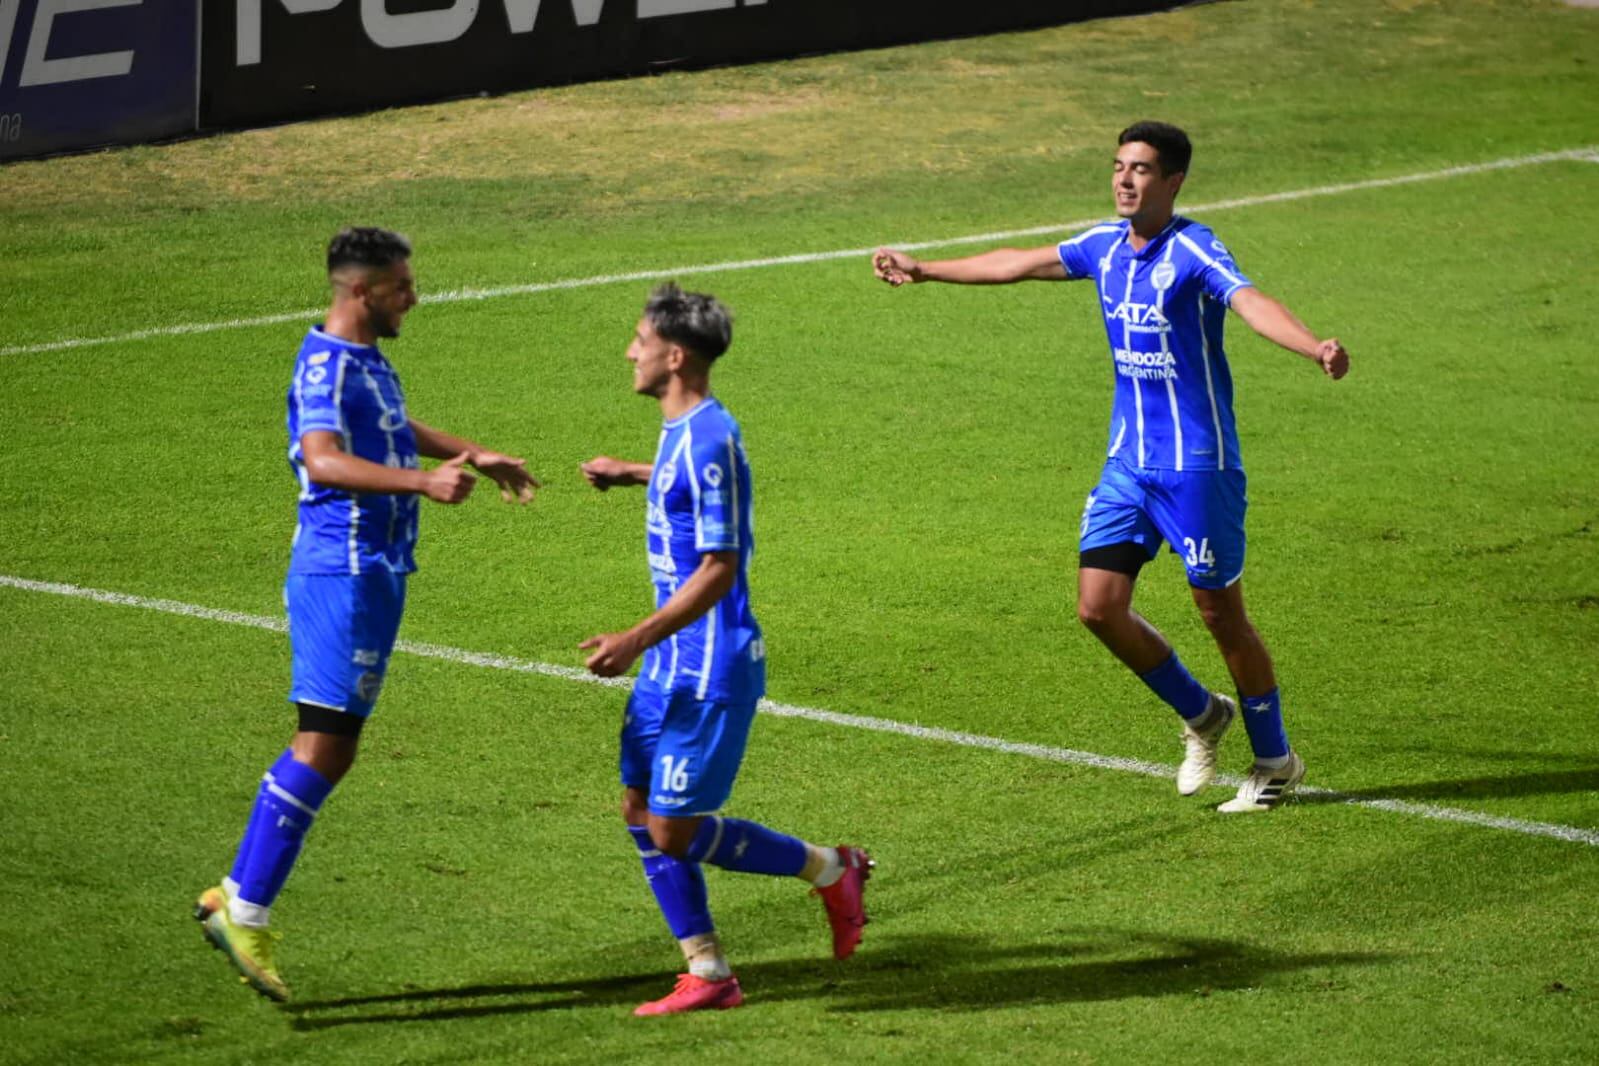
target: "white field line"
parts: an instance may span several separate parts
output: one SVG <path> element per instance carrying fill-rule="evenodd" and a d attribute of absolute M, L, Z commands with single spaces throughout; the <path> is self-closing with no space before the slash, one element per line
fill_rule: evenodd
<path fill-rule="evenodd" d="M 477 301 L 626 282 L 651 280 L 868 257 L 876 246 L 665 268 L 488 288 L 447 290 L 422 296 L 421 303 L 432 304 Z M 1599 162 L 1599 145 L 1540 153 L 1397 176 L 1321 186 L 1185 206 L 1184 214 L 1197 215 L 1389 187 L 1570 160 Z M 325 308 L 203 323 L 189 323 L 144 329 L 110 336 L 73 338 L 0 348 L 0 357 L 35 354 L 172 336 L 248 328 L 316 318 Z M 907 251 L 990 242 L 1077 230 L 1105 220 L 1101 217 L 949 238 L 885 244 Z"/>
<path fill-rule="evenodd" d="M 774 716 L 797 718 L 841 727 L 867 730 L 1079 766 L 1171 779 L 1176 769 L 1169 765 L 1050 746 L 1008 741 L 1000 738 L 763 700 L 759 710 Z M 1599 847 L 1599 831 L 1558 824 L 1527 821 L 1458 808 L 1379 798 L 1360 798 L 1321 788 L 1300 788 L 1299 795 L 1403 815 L 1464 824 Z M 287 630 L 286 620 L 72 585 L 0 575 L 0 587 L 44 593 L 280 632 Z M 395 648 L 410 654 L 462 664 L 545 676 L 570 681 L 624 688 L 632 684 L 629 678 L 599 679 L 581 669 L 439 645 L 400 640 Z M 1242 780 L 1228 774 L 1217 777 L 1220 784 L 1235 788 Z"/>

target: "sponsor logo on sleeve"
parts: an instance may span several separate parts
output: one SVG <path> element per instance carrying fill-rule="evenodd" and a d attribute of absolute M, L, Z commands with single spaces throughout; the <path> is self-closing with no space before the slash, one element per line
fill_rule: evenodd
<path fill-rule="evenodd" d="M 720 485 L 723 479 L 723 469 L 719 464 L 711 463 L 705 466 L 702 470 L 702 477 L 705 483 L 714 488 Z"/>
<path fill-rule="evenodd" d="M 323 351 L 310 355 L 307 361 L 310 366 L 319 366 L 329 361 L 332 355 L 332 351 Z"/>
<path fill-rule="evenodd" d="M 377 699 L 383 683 L 383 676 L 375 672 L 369 671 L 362 674 L 357 683 L 356 690 L 359 697 L 363 702 L 372 703 Z"/>

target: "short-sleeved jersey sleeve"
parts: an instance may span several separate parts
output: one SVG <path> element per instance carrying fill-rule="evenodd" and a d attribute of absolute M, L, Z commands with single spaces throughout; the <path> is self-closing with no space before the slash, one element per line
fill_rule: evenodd
<path fill-rule="evenodd" d="M 742 527 L 743 501 L 750 490 L 745 466 L 739 462 L 738 446 L 732 432 L 720 432 L 703 438 L 695 436 L 689 454 L 692 464 L 690 483 L 693 495 L 696 550 L 703 553 L 738 550 L 744 547 L 748 534 Z"/>
<path fill-rule="evenodd" d="M 296 407 L 295 431 L 298 437 L 315 430 L 326 430 L 344 435 L 347 431 L 346 420 L 340 406 L 343 398 L 339 395 L 349 354 L 342 350 L 310 351 L 299 360 L 295 370 L 291 398 Z"/>
<path fill-rule="evenodd" d="M 1096 273 L 1102 239 L 1106 234 L 1115 232 L 1116 227 L 1106 226 L 1097 226 L 1062 242 L 1057 247 L 1057 253 L 1069 279 L 1081 279 L 1091 277 Z"/>
<path fill-rule="evenodd" d="M 1231 253 L 1222 242 L 1206 229 L 1196 226 L 1179 234 L 1177 239 L 1192 256 L 1194 269 L 1201 286 L 1206 293 L 1224 306 L 1228 305 L 1232 296 L 1239 290 L 1254 285 L 1238 268 Z"/>

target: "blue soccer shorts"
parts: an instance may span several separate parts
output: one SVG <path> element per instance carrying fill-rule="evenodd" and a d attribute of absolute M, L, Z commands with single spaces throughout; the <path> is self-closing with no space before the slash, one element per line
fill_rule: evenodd
<path fill-rule="evenodd" d="M 1246 545 L 1244 519 L 1247 505 L 1245 476 L 1242 470 L 1182 471 L 1134 468 L 1117 458 L 1107 460 L 1100 481 L 1084 503 L 1079 552 L 1122 543 L 1132 543 L 1143 547 L 1152 560 L 1164 539 L 1183 560 L 1190 585 L 1200 588 L 1221 589 L 1235 583 L 1243 572 Z"/>
<path fill-rule="evenodd" d="M 406 575 L 381 570 L 355 575 L 291 575 L 286 579 L 284 591 L 292 653 L 292 680 L 289 700 L 349 713 L 363 718 L 369 715 L 381 689 L 402 616 L 406 589 Z"/>
<path fill-rule="evenodd" d="M 726 803 L 739 769 L 756 712 L 757 698 L 737 700 L 700 700 L 689 690 L 664 691 L 647 682 L 634 685 L 626 709 L 620 737 L 620 780 L 624 787 L 647 790 L 648 808 L 654 814 L 671 817 L 690 817 L 714 813 Z"/>

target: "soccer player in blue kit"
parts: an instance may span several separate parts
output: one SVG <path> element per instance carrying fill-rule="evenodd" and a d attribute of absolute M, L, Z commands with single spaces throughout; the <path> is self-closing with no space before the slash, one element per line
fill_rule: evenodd
<path fill-rule="evenodd" d="M 448 505 L 464 502 L 476 483 L 468 464 L 497 483 L 506 502 L 529 502 L 538 484 L 523 462 L 412 419 L 394 370 L 375 343 L 395 336 L 417 299 L 407 239 L 391 231 L 364 227 L 342 230 L 330 241 L 326 263 L 334 297 L 324 322 L 312 328 L 300 347 L 287 396 L 288 461 L 299 488 L 299 514 L 284 591 L 292 651 L 291 701 L 298 707 L 298 727 L 290 745 L 264 775 L 228 878 L 202 893 L 195 910 L 208 940 L 227 955 L 246 982 L 271 1000 L 287 1000 L 290 992 L 273 958 L 276 935 L 269 928 L 270 909 L 299 855 L 303 839 L 327 796 L 353 764 L 360 734 L 381 688 L 401 618 L 408 574 L 413 572 L 420 496 Z M 447 460 L 429 471 L 420 469 L 421 456 Z"/>
<path fill-rule="evenodd" d="M 1088 496 L 1081 522 L 1078 615 L 1081 622 L 1183 718 L 1186 751 L 1176 779 L 1180 794 L 1191 795 L 1214 779 L 1218 744 L 1240 706 L 1224 693 L 1209 691 L 1191 675 L 1164 637 L 1131 607 L 1136 577 L 1165 540 L 1183 558 L 1194 600 L 1231 673 L 1255 760 L 1236 797 L 1217 808 L 1226 813 L 1268 812 L 1302 781 L 1306 764 L 1288 744 L 1271 657 L 1245 610 L 1243 595 L 1245 480 L 1233 415 L 1231 378 L 1222 344 L 1224 316 L 1229 308 L 1261 336 L 1315 363 L 1334 381 L 1348 372 L 1349 356 L 1337 339 L 1320 339 L 1279 302 L 1261 292 L 1239 269 L 1229 251 L 1207 227 L 1174 213 L 1174 203 L 1188 170 L 1192 148 L 1184 131 L 1164 123 L 1140 122 L 1121 132 L 1111 175 L 1117 221 L 1099 225 L 1058 244 L 1028 250 L 1000 249 L 960 259 L 924 262 L 886 247 L 873 253 L 875 275 L 893 286 L 928 281 L 976 284 L 1093 279 L 1098 290 L 1116 376 L 1108 455 L 1099 483 Z"/>
<path fill-rule="evenodd" d="M 627 352 L 636 393 L 658 399 L 664 421 L 654 462 L 632 463 L 602 455 L 580 465 L 586 480 L 601 492 L 615 486 L 646 485 L 646 544 L 657 609 L 625 632 L 599 634 L 582 642 L 588 670 L 612 678 L 643 660 L 625 711 L 620 744 L 621 809 L 657 902 L 687 961 L 687 969 L 669 995 L 636 1008 L 639 1016 L 739 1007 L 744 996 L 722 950 L 708 907 L 702 862 L 741 872 L 797 877 L 811 884 L 824 904 L 838 960 L 854 953 L 866 921 L 862 896 L 872 863 L 857 846 L 819 847 L 758 824 L 716 814 L 730 795 L 765 682 L 765 646 L 750 605 L 748 567 L 754 548 L 751 474 L 738 424 L 710 391 L 710 368 L 731 344 L 732 317 L 721 301 L 667 284 L 652 291 Z"/>

